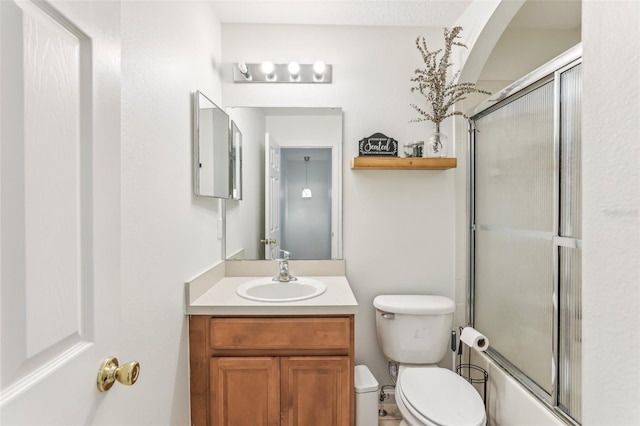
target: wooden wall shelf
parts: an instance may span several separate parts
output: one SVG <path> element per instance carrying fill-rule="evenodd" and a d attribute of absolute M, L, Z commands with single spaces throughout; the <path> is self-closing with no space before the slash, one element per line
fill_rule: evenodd
<path fill-rule="evenodd" d="M 390 157 L 353 157 L 351 164 L 351 170 L 445 170 L 457 167 L 457 158 L 428 158 L 412 157 L 408 158 Z"/>

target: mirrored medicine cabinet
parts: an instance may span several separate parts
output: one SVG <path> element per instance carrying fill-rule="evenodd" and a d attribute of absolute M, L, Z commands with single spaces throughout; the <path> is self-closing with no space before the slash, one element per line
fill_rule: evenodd
<path fill-rule="evenodd" d="M 242 133 L 236 124 L 230 118 L 228 114 L 201 92 L 197 91 L 193 95 L 193 153 L 194 191 L 197 196 L 240 200 L 242 196 Z"/>

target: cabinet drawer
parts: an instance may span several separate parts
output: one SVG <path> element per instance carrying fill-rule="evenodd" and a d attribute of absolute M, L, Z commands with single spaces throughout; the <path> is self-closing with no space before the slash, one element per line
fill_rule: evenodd
<path fill-rule="evenodd" d="M 209 330 L 210 346 L 214 353 L 236 352 L 245 350 L 251 353 L 258 353 L 264 350 L 272 354 L 314 353 L 323 354 L 348 354 L 352 346 L 352 320 L 348 317 L 288 317 L 286 318 L 211 318 Z"/>

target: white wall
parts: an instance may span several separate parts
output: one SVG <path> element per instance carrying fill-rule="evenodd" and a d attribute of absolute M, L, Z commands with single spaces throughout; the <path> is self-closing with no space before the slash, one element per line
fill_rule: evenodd
<path fill-rule="evenodd" d="M 504 32 L 489 56 L 481 72 L 479 80 L 515 81 L 577 44 L 581 41 L 580 29 L 559 30 L 523 28 L 513 28 L 509 27 Z"/>
<path fill-rule="evenodd" d="M 635 1 L 615 2 L 584 1 L 582 18 L 583 62 L 583 214 L 583 425 L 635 425 L 640 424 L 640 290 L 640 138 L 638 127 L 640 121 L 640 36 L 628 29 L 637 27 L 640 20 L 640 3 Z"/>
<path fill-rule="evenodd" d="M 191 92 L 201 90 L 216 103 L 220 103 L 220 26 L 208 2 L 145 2 L 127 1 L 122 3 L 122 298 L 122 346 L 118 357 L 121 361 L 138 360 L 142 366 L 140 379 L 122 402 L 128 425 L 150 425 L 189 424 L 188 332 L 183 305 L 184 282 L 211 266 L 220 256 L 219 243 L 216 239 L 217 200 L 196 198 L 192 193 L 191 140 L 192 135 Z"/>
<path fill-rule="evenodd" d="M 339 146 L 342 139 L 342 133 L 343 119 L 339 109 L 330 114 L 328 110 L 323 114 L 313 113 L 317 110 L 310 109 L 307 114 L 306 110 L 299 110 L 301 115 L 295 115 L 267 114 L 266 121 L 267 131 L 276 137 L 281 146 L 294 147 L 328 147 Z"/>
<path fill-rule="evenodd" d="M 347 276 L 360 306 L 356 319 L 356 362 L 368 364 L 380 383 L 389 383 L 385 359 L 377 346 L 372 301 L 375 295 L 386 293 L 432 293 L 454 297 L 454 184 L 452 171 L 351 171 L 349 160 L 357 154 L 358 140 L 380 131 L 402 143 L 424 139 L 433 131 L 426 123 L 408 123 L 416 115 L 408 104 L 421 102 L 420 98 L 410 92 L 410 79 L 415 68 L 422 64 L 415 45 L 417 35 L 424 35 L 434 43 L 440 43 L 442 30 L 425 28 L 223 25 L 223 58 L 226 71 L 223 83 L 224 105 L 262 106 L 305 106 L 342 107 L 344 112 L 343 145 L 344 256 L 347 267 Z M 333 83 L 328 85 L 233 84 L 229 76 L 232 62 L 260 62 L 268 59 L 276 63 L 294 60 L 307 64 L 319 59 L 333 65 Z M 446 124 L 443 129 L 449 133 L 452 125 Z"/>

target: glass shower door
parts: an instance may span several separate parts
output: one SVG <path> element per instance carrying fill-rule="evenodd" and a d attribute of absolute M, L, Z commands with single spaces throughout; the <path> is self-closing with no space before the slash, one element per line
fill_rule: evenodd
<path fill-rule="evenodd" d="M 476 221 L 475 252 L 476 265 L 475 326 L 489 336 L 493 349 L 548 393 L 552 392 L 553 316 L 553 277 L 552 252 L 554 197 L 554 149 L 553 142 L 554 114 L 553 104 L 554 82 L 550 81 L 476 121 L 477 136 L 475 146 L 475 217 Z"/>
<path fill-rule="evenodd" d="M 472 318 L 474 325 L 490 338 L 491 344 L 488 354 L 549 406 L 579 422 L 581 418 L 581 290 L 581 237 L 581 64 L 579 59 L 559 67 L 547 75 L 473 117 L 472 168 L 473 172 L 472 205 Z"/>

